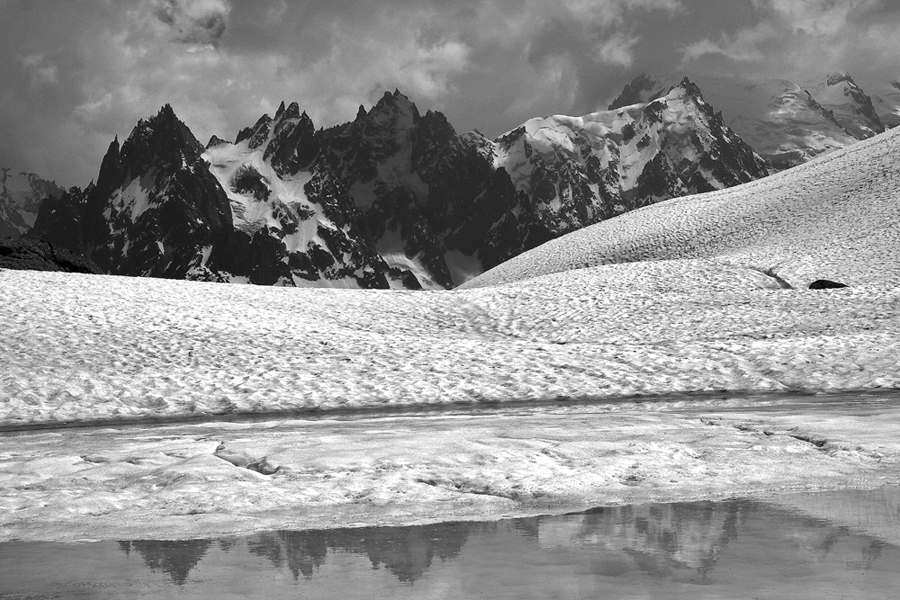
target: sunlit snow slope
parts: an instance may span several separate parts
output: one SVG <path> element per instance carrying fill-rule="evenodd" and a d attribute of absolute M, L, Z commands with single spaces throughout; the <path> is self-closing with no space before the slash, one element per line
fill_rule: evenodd
<path fill-rule="evenodd" d="M 879 284 L 896 285 L 900 278 L 900 228 L 900 131 L 891 131 L 766 179 L 720 191 L 669 200 L 566 235 L 511 260 L 473 280 L 463 287 L 479 287 L 509 283 L 552 273 L 605 264 L 678 259 L 717 259 L 716 263 L 771 272 L 796 287 L 806 287 L 816 279 L 830 279 L 852 285 Z"/>
<path fill-rule="evenodd" d="M 892 131 L 780 174 L 731 189 L 661 202 L 567 235 L 521 255 L 452 292 L 305 289 L 222 285 L 202 282 L 1 270 L 0 423 L 11 424 L 279 411 L 411 407 L 439 404 L 592 399 L 672 392 L 814 390 L 900 388 L 900 231 L 900 131 Z M 823 277 L 850 285 L 845 290 L 808 290 L 809 282 Z"/>

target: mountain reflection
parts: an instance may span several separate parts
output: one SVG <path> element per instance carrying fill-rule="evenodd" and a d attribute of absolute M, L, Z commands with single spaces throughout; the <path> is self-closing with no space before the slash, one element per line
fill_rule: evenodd
<path fill-rule="evenodd" d="M 746 515 L 756 511 L 757 507 L 752 502 L 733 500 L 724 502 L 700 502 L 599 508 L 584 513 L 568 516 L 571 520 L 568 527 L 560 527 L 552 521 L 542 520 L 538 536 L 542 546 L 595 546 L 606 550 L 622 552 L 631 559 L 637 568 L 653 577 L 674 577 L 679 570 L 699 574 L 703 580 L 716 565 L 723 549 L 738 536 L 738 524 Z"/>
<path fill-rule="evenodd" d="M 119 542 L 119 546 L 127 556 L 132 550 L 137 551 L 147 566 L 154 572 L 162 572 L 170 576 L 173 582 L 178 585 L 184 585 L 190 572 L 201 560 L 212 544 L 212 540 L 173 540 L 155 541 L 151 540 L 124 542 Z"/>
<path fill-rule="evenodd" d="M 422 577 L 435 559 L 448 560 L 457 556 L 465 544 L 470 531 L 483 529 L 483 524 L 461 523 L 443 523 L 430 525 L 410 527 L 375 527 L 352 529 L 291 532 L 287 531 L 259 534 L 248 539 L 248 546 L 251 553 L 266 558 L 277 568 L 287 567 L 296 580 L 301 574 L 310 579 L 316 569 L 323 564 L 329 551 L 341 551 L 367 556 L 374 568 L 384 567 L 404 583 L 411 583 Z"/>
<path fill-rule="evenodd" d="M 803 555 L 813 563 L 821 562 L 836 548 L 847 565 L 866 569 L 880 561 L 887 547 L 892 558 L 897 548 L 880 540 L 854 533 L 851 529 L 805 513 L 753 501 L 733 500 L 718 502 L 673 503 L 600 508 L 577 514 L 516 519 L 487 523 L 445 523 L 407 527 L 377 527 L 325 530 L 264 532 L 244 538 L 209 540 L 119 542 L 119 549 L 128 556 L 134 550 L 152 571 L 166 573 L 176 585 L 184 585 L 190 573 L 212 549 L 215 557 L 242 552 L 261 558 L 279 572 L 286 569 L 296 581 L 313 578 L 325 563 L 341 553 L 367 557 L 373 569 L 386 569 L 401 583 L 414 584 L 438 561 L 451 561 L 460 555 L 467 543 L 475 544 L 473 557 L 500 541 L 512 556 L 518 552 L 544 552 L 550 555 L 566 552 L 587 561 L 595 576 L 612 577 L 638 570 L 650 577 L 702 583 L 710 581 L 728 546 L 743 536 L 750 540 L 768 540 L 775 530 L 789 536 L 789 546 L 764 551 L 775 560 L 783 552 L 787 561 Z M 834 502 L 824 498 L 806 508 L 835 512 Z M 900 515 L 892 503 L 888 521 L 895 522 Z M 885 512 L 878 500 L 872 514 Z"/>

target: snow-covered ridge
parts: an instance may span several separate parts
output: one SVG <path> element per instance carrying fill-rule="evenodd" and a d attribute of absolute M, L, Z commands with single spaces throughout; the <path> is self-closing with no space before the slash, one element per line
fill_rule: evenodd
<path fill-rule="evenodd" d="M 517 129 L 500 136 L 495 143 L 495 166 L 506 168 L 518 190 L 539 196 L 549 214 L 562 213 L 562 220 L 573 218 L 560 209 L 574 202 L 587 216 L 558 230 L 564 232 L 598 221 L 653 202 L 694 192 L 719 189 L 765 176 L 768 168 L 736 135 L 725 127 L 695 85 L 685 79 L 658 98 L 614 110 L 596 112 L 580 117 L 560 115 L 530 120 Z M 554 172 L 559 183 L 553 188 L 546 188 L 547 178 L 542 176 L 547 171 Z"/>
<path fill-rule="evenodd" d="M 806 81 L 796 82 L 783 79 L 744 79 L 733 77 L 713 77 L 691 74 L 691 78 L 703 91 L 705 98 L 723 114 L 726 123 L 757 152 L 779 169 L 803 163 L 820 154 L 830 152 L 875 135 L 900 122 L 900 96 L 890 93 L 891 86 L 869 96 L 847 73 L 837 73 Z M 610 106 L 619 107 L 638 102 L 646 102 L 663 95 L 677 83 L 680 76 L 644 74 L 630 83 Z"/>

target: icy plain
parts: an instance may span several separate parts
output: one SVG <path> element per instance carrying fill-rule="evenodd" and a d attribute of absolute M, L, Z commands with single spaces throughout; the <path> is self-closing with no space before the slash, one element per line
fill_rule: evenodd
<path fill-rule="evenodd" d="M 522 255 L 452 292 L 424 292 L 296 289 L 2 270 L 0 314 L 0 539 L 172 538 L 274 529 L 488 518 L 633 502 L 770 494 L 797 489 L 875 488 L 900 482 L 900 228 L 900 132 L 890 132 L 789 171 L 739 188 L 664 202 L 576 232 Z M 842 281 L 847 289 L 808 290 L 808 283 L 821 278 Z"/>

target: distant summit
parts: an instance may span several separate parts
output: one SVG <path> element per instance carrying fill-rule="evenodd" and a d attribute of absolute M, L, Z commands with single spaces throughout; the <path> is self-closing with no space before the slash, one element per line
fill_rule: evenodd
<path fill-rule="evenodd" d="M 0 167 L 0 238 L 19 238 L 34 225 L 39 208 L 44 201 L 51 198 L 60 198 L 66 191 L 54 182 L 42 178 L 35 174 L 16 171 L 12 168 Z"/>
<path fill-rule="evenodd" d="M 690 76 L 702 88 L 706 100 L 722 112 L 726 123 L 757 152 L 779 169 L 789 168 L 807 161 L 816 156 L 842 148 L 882 132 L 887 128 L 900 124 L 900 95 L 870 96 L 857 85 L 849 74 L 841 72 L 802 82 L 779 79 L 761 79 L 757 80 L 723 77 Z M 609 107 L 613 109 L 636 103 L 645 103 L 664 95 L 679 82 L 681 75 L 655 75 L 641 74 L 628 84 Z"/>

